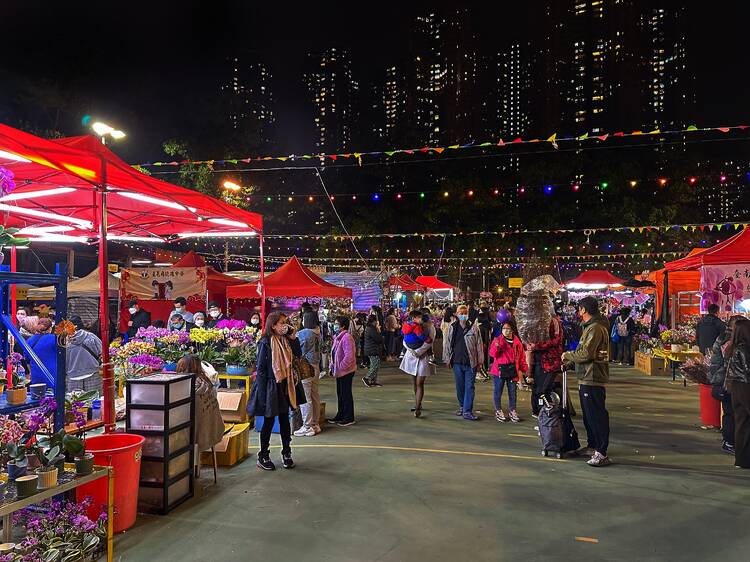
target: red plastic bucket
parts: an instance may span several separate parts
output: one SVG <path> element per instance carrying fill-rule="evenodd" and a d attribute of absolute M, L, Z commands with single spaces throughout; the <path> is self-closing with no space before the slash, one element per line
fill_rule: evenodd
<path fill-rule="evenodd" d="M 711 396 L 712 389 L 711 385 L 700 384 L 700 413 L 701 423 L 705 426 L 721 427 L 721 402 Z"/>
<path fill-rule="evenodd" d="M 86 442 L 86 451 L 93 454 L 95 465 L 112 466 L 114 469 L 114 532 L 120 532 L 129 528 L 135 523 L 137 510 L 142 446 L 145 440 L 143 436 L 125 433 L 113 433 L 87 437 Z M 94 499 L 88 514 L 95 521 L 101 512 L 102 506 L 106 506 L 108 494 L 107 478 L 102 478 L 77 489 L 77 497 L 79 501 L 89 495 Z"/>

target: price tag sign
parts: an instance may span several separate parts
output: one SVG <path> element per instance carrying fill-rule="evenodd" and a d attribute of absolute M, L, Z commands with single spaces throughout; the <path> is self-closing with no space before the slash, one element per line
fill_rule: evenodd
<path fill-rule="evenodd" d="M 521 288 L 523 285 L 523 278 L 509 278 L 508 281 L 508 287 L 512 289 L 515 288 Z"/>

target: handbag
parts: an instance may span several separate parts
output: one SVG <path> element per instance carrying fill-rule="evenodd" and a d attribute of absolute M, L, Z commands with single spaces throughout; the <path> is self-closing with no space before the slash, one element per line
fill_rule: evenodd
<path fill-rule="evenodd" d="M 512 363 L 508 364 L 499 364 L 500 376 L 501 378 L 514 379 L 517 375 L 516 365 Z"/>
<path fill-rule="evenodd" d="M 295 381 L 301 381 L 315 376 L 315 372 L 313 366 L 304 358 L 295 356 L 292 360 L 292 369 L 295 377 Z"/>

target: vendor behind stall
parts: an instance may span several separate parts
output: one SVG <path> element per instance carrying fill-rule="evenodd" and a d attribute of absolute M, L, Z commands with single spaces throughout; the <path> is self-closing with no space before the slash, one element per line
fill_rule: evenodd
<path fill-rule="evenodd" d="M 23 323 L 25 330 L 31 334 L 26 340 L 28 345 L 34 352 L 50 373 L 52 377 L 51 382 L 46 376 L 38 365 L 33 360 L 29 360 L 31 379 L 31 384 L 43 383 L 49 386 L 53 386 L 56 379 L 57 365 L 56 355 L 57 345 L 56 336 L 51 333 L 53 323 L 51 319 L 47 317 L 40 317 L 32 316 L 26 318 Z"/>

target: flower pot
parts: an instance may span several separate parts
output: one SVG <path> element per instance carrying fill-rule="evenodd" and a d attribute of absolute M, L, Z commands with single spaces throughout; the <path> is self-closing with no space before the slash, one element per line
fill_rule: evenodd
<path fill-rule="evenodd" d="M 23 498 L 28 497 L 36 493 L 38 489 L 38 477 L 37 473 L 32 475 L 24 475 L 16 479 L 17 496 Z"/>
<path fill-rule="evenodd" d="M 678 353 L 682 351 L 682 345 L 678 344 L 671 344 L 670 348 L 672 353 Z"/>
<path fill-rule="evenodd" d="M 7 466 L 8 476 L 8 481 L 13 481 L 22 476 L 26 475 L 28 470 L 27 466 L 20 467 L 15 464 L 15 462 L 8 462 Z"/>
<path fill-rule="evenodd" d="M 6 392 L 6 400 L 9 405 L 21 405 L 26 403 L 27 399 L 27 387 L 24 386 L 20 388 L 14 389 L 8 389 Z"/>
<path fill-rule="evenodd" d="M 47 385 L 44 383 L 38 383 L 34 384 L 31 384 L 29 387 L 33 400 L 41 400 L 44 396 L 46 392 Z"/>
<path fill-rule="evenodd" d="M 226 370 L 228 375 L 238 375 L 245 376 L 250 374 L 250 370 L 247 366 L 237 365 L 227 365 Z"/>
<path fill-rule="evenodd" d="M 36 473 L 38 477 L 38 488 L 41 490 L 45 490 L 57 486 L 58 480 L 58 471 L 57 467 L 51 467 L 53 468 L 46 467 L 46 469 L 37 469 Z"/>
<path fill-rule="evenodd" d="M 169 372 L 176 372 L 177 364 L 176 362 L 166 362 L 164 365 L 163 370 Z"/>
<path fill-rule="evenodd" d="M 93 454 L 89 453 L 85 453 L 82 457 L 76 457 L 75 460 L 76 474 L 81 476 L 90 474 L 93 472 L 94 462 L 94 458 Z"/>
<path fill-rule="evenodd" d="M 40 466 L 40 462 L 38 458 L 35 454 L 31 453 L 27 453 L 26 456 L 28 469 L 33 471 L 34 470 Z"/>

